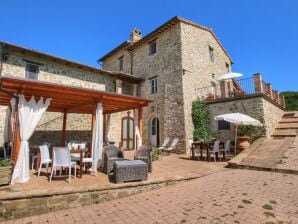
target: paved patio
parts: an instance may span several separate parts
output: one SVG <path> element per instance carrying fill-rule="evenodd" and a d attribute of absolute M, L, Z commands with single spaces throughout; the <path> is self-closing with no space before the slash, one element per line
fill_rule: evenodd
<path fill-rule="evenodd" d="M 38 216 L 34 216 L 7 222 L 5 223 L 22 223 L 24 224 L 33 223 L 115 223 L 127 224 L 132 223 L 198 223 L 202 224 L 207 223 L 238 223 L 253 224 L 262 223 L 267 224 L 290 223 L 298 223 L 298 176 L 258 171 L 225 169 L 221 172 L 216 173 L 194 180 L 135 195 L 128 197 L 94 205 L 54 212 Z"/>
<path fill-rule="evenodd" d="M 63 179 L 54 179 L 52 183 L 48 183 L 48 177 L 44 174 L 37 178 L 36 172 L 32 172 L 30 181 L 23 184 L 16 184 L 9 187 L 0 189 L 0 199 L 26 198 L 27 197 L 60 194 L 89 191 L 91 190 L 112 189 L 114 188 L 134 186 L 141 184 L 181 180 L 195 178 L 199 177 L 219 171 L 223 169 L 223 167 L 227 165 L 225 162 L 216 162 L 195 161 L 189 160 L 186 155 L 179 155 L 173 154 L 169 156 L 163 156 L 161 160 L 153 162 L 153 172 L 149 173 L 149 177 L 147 181 L 130 182 L 128 183 L 116 184 L 104 173 L 100 172 L 95 176 L 88 174 L 84 174 L 82 178 L 71 179 L 70 185 L 67 178 Z M 133 152 L 125 152 L 125 158 L 129 159 L 133 159 Z"/>

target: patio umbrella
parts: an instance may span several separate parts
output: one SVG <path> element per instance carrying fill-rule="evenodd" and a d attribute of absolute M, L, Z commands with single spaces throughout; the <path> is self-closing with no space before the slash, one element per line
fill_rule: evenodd
<path fill-rule="evenodd" d="M 218 78 L 218 81 L 224 80 L 231 79 L 243 76 L 243 75 L 239 73 L 235 73 L 231 72 L 229 73 L 227 73 L 223 75 Z"/>
<path fill-rule="evenodd" d="M 228 113 L 230 114 L 225 114 L 219 115 L 214 118 L 216 120 L 224 120 L 228 122 L 233 123 L 236 127 L 235 144 L 234 154 L 236 154 L 236 150 L 237 132 L 237 127 L 240 125 L 246 125 L 259 126 L 263 126 L 261 122 L 247 115 L 239 113 Z"/>

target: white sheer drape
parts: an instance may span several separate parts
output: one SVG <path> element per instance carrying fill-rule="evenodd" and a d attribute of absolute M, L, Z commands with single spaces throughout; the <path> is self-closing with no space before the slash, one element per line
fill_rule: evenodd
<path fill-rule="evenodd" d="M 112 115 L 108 114 L 107 114 L 106 118 L 105 133 L 105 141 L 107 144 L 110 140 L 109 136 L 110 132 L 110 116 Z"/>
<path fill-rule="evenodd" d="M 94 124 L 92 136 L 92 153 L 93 163 L 91 169 L 92 171 L 97 172 L 98 165 L 98 161 L 102 159 L 103 143 L 103 108 L 101 103 L 98 103 L 97 105 L 95 122 Z"/>
<path fill-rule="evenodd" d="M 142 147 L 142 140 L 139 129 L 138 124 L 138 112 L 135 108 L 134 113 L 134 122 L 135 130 L 137 141 L 137 150 L 141 145 Z"/>
<path fill-rule="evenodd" d="M 49 106 L 51 98 L 45 100 L 41 97 L 37 103 L 32 95 L 31 100 L 27 102 L 24 95 L 19 95 L 18 112 L 20 133 L 20 137 L 21 141 L 20 146 L 17 162 L 14 169 L 12 178 L 11 183 L 13 184 L 19 182 L 27 182 L 29 179 L 29 149 L 28 140 L 32 135 L 35 129 L 43 114 Z"/>

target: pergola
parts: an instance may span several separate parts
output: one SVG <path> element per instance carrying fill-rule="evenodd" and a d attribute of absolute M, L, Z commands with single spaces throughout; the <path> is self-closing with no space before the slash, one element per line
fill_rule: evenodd
<path fill-rule="evenodd" d="M 4 76 L 0 78 L 0 105 L 5 106 L 10 106 L 10 100 L 15 97 L 18 102 L 18 94 L 23 94 L 28 101 L 33 96 L 37 99 L 41 97 L 46 98 L 51 98 L 51 101 L 47 111 L 54 112 L 60 112 L 64 113 L 63 120 L 62 137 L 61 142 L 65 142 L 65 138 L 67 115 L 69 113 L 88 114 L 92 114 L 92 131 L 94 126 L 95 114 L 97 106 L 100 103 L 103 109 L 103 115 L 136 109 L 138 110 L 138 124 L 140 135 L 142 135 L 142 108 L 146 106 L 152 101 L 147 99 L 131 96 L 96 90 L 53 83 L 43 81 L 31 80 L 20 78 Z M 12 158 L 17 160 L 20 146 L 19 121 L 17 123 L 18 111 L 16 106 L 13 128 L 14 132 L 13 136 Z"/>

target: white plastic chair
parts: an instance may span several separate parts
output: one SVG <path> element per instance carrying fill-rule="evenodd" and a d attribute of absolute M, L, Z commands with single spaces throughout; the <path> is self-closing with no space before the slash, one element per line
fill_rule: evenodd
<path fill-rule="evenodd" d="M 168 137 L 167 136 L 164 140 L 163 144 L 159 147 L 160 150 L 164 150 L 166 148 L 170 141 L 170 138 Z"/>
<path fill-rule="evenodd" d="M 47 174 L 48 172 L 48 167 L 51 162 L 52 164 L 52 160 L 50 158 L 49 149 L 47 145 L 41 145 L 43 146 L 39 146 L 40 154 L 40 165 L 38 171 L 38 177 L 39 179 L 41 169 L 43 164 L 46 164 L 47 170 Z M 33 163 L 32 165 L 32 170 L 33 168 Z"/>
<path fill-rule="evenodd" d="M 71 168 L 74 167 L 74 175 L 76 179 L 76 162 L 73 162 L 72 163 L 69 149 L 66 147 L 53 147 L 53 165 L 50 180 L 51 183 L 53 176 L 55 170 L 55 175 L 56 173 L 57 167 L 60 168 L 68 168 L 69 170 L 68 174 L 69 178 L 69 184 L 71 181 Z M 60 171 L 60 175 L 61 177 L 61 173 Z"/>
<path fill-rule="evenodd" d="M 72 154 L 71 157 L 71 161 L 77 162 L 80 161 L 80 154 L 78 153 L 74 153 L 76 154 Z M 93 159 L 92 157 L 90 158 L 84 158 L 83 156 L 82 161 L 83 165 L 84 163 L 84 167 L 85 169 L 85 164 L 88 163 L 93 163 Z M 81 144 L 76 144 L 78 145 L 78 149 L 84 150 L 85 148 L 86 150 L 86 143 L 79 143 Z M 96 171 L 95 174 L 96 176 Z"/>
<path fill-rule="evenodd" d="M 226 153 L 228 153 L 226 152 L 230 153 L 230 140 L 227 140 L 224 147 L 223 151 Z"/>
<path fill-rule="evenodd" d="M 178 138 L 174 138 L 170 146 L 164 149 L 164 151 L 168 153 L 169 155 L 170 152 L 175 150 L 179 141 L 179 139 Z"/>
<path fill-rule="evenodd" d="M 214 160 L 216 163 L 216 154 L 218 154 L 219 161 L 220 159 L 220 141 L 218 140 L 217 139 L 214 143 L 212 150 L 209 151 L 210 156 L 212 153 L 213 155 Z"/>

